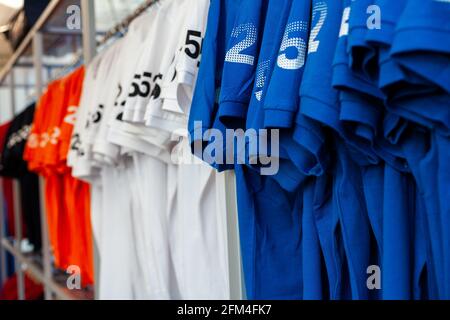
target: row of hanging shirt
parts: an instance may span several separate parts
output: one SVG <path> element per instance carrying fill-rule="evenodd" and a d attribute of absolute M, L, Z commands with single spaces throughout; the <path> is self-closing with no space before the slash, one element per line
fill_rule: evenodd
<path fill-rule="evenodd" d="M 210 1 L 166 0 L 159 1 L 131 23 L 124 38 L 118 40 L 96 57 L 86 68 L 79 104 L 66 105 L 64 118 L 74 125 L 66 155 L 66 163 L 75 179 L 90 183 L 90 216 L 94 237 L 99 250 L 99 299 L 227 299 L 230 295 L 226 216 L 216 183 L 217 175 L 207 164 L 180 164 L 179 158 L 190 152 L 185 130 L 174 133 L 173 128 L 186 128 L 192 92 L 198 71 L 201 48 Z M 38 126 L 34 127 L 32 144 L 39 154 L 45 153 L 42 142 L 51 128 L 38 132 Z M 59 135 L 50 135 L 58 145 L 63 145 Z M 89 230 L 89 226 L 85 224 L 78 227 Z"/>
<path fill-rule="evenodd" d="M 212 1 L 202 53 L 202 61 L 190 114 L 189 129 L 193 151 L 219 170 L 230 169 L 219 157 L 209 157 L 209 148 L 216 143 L 210 136 L 211 129 L 220 130 L 227 141 L 226 129 L 242 129 L 249 134 L 258 136 L 259 150 L 246 141 L 244 164 L 232 165 L 236 172 L 240 235 L 247 297 L 254 299 L 401 299 L 448 298 L 450 293 L 450 206 L 449 132 L 450 118 L 450 29 L 446 21 L 450 13 L 449 1 L 426 0 L 379 1 L 357 0 L 293 0 L 243 1 Z M 267 158 L 280 164 L 274 175 L 262 174 L 268 165 Z M 224 154 L 241 149 L 226 141 Z M 199 153 L 195 145 L 205 146 Z"/>
<path fill-rule="evenodd" d="M 146 14 L 136 19 L 130 26 L 126 37 L 115 43 L 89 66 L 73 136 L 72 149 L 67 158 L 75 177 L 91 182 L 92 186 L 91 200 L 93 229 L 100 250 L 100 298 L 122 297 L 144 299 L 225 299 L 229 297 L 226 227 L 226 216 L 217 199 L 215 172 L 206 165 L 177 165 L 175 157 L 180 153 L 175 151 L 177 145 L 188 148 L 183 132 L 173 137 L 173 128 L 186 128 L 187 115 L 198 69 L 201 46 L 210 1 L 166 1 L 153 5 Z"/>
<path fill-rule="evenodd" d="M 449 190 L 448 147 L 449 108 L 448 67 L 449 58 L 447 17 L 450 11 L 448 2 L 432 0 L 376 1 L 280 0 L 186 1 L 164 0 L 131 25 L 128 34 L 96 58 L 88 68 L 67 162 L 74 176 L 92 183 L 92 223 L 100 251 L 100 297 L 151 298 L 227 298 L 229 293 L 225 215 L 216 196 L 215 172 L 206 165 L 186 165 L 187 136 L 193 152 L 215 169 L 236 171 L 240 237 L 246 293 L 250 299 L 409 299 L 448 297 L 450 278 Z M 278 133 L 259 129 L 278 129 L 279 143 L 254 149 L 249 141 L 237 147 L 230 142 L 225 129 L 255 130 L 258 139 L 274 141 Z M 380 9 L 381 28 L 369 27 L 369 18 Z M 276 171 L 266 175 L 267 159 L 280 164 Z M 245 149 L 243 163 L 235 163 L 235 151 Z M 411 37 L 416 31 L 424 37 Z"/>

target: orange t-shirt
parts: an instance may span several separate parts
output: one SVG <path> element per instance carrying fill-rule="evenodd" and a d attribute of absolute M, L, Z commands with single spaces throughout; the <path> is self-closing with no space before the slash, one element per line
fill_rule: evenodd
<path fill-rule="evenodd" d="M 92 230 L 90 216 L 90 186 L 83 182 L 72 177 L 70 173 L 70 168 L 66 166 L 68 152 L 70 147 L 72 134 L 76 119 L 76 115 L 80 101 L 82 91 L 84 75 L 84 68 L 80 68 L 70 75 L 70 83 L 66 88 L 67 104 L 60 128 L 61 128 L 61 141 L 59 149 L 60 172 L 65 172 L 64 176 L 65 200 L 70 216 L 70 221 L 74 224 L 72 230 L 77 230 L 71 232 L 72 238 L 71 242 L 75 247 L 71 252 L 71 258 L 72 264 L 78 265 L 81 269 L 82 281 L 85 284 L 92 284 L 94 279 L 93 270 L 93 247 Z"/>
<path fill-rule="evenodd" d="M 83 285 L 93 284 L 93 254 L 92 233 L 90 221 L 90 198 L 89 185 L 72 177 L 70 170 L 66 164 L 68 150 L 81 94 L 81 90 L 84 77 L 84 68 L 81 67 L 62 79 L 52 82 L 39 101 L 30 135 L 24 155 L 29 164 L 29 168 L 45 177 L 45 197 L 49 235 L 57 267 L 64 269 L 73 264 L 80 267 Z"/>
<path fill-rule="evenodd" d="M 52 99 L 52 94 L 58 85 L 58 82 L 52 82 L 43 93 L 37 104 L 31 129 L 24 152 L 24 160 L 28 162 L 29 171 L 33 171 L 43 175 L 45 174 L 44 169 L 43 153 L 41 151 L 41 147 L 43 144 L 43 135 L 46 130 L 48 121 L 50 117 L 48 115 L 51 113 L 50 104 L 49 104 Z"/>

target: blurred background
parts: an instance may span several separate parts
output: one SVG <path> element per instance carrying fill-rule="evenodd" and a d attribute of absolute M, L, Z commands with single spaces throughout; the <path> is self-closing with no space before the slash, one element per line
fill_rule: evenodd
<path fill-rule="evenodd" d="M 81 30 L 69 30 L 66 25 L 69 15 L 67 11 L 70 6 L 80 6 L 80 0 L 62 0 L 55 11 L 48 20 L 42 30 L 44 38 L 44 71 L 43 78 L 45 83 L 56 76 L 76 59 L 81 51 Z M 0 0 L 0 69 L 1 71 L 27 34 L 49 3 L 49 0 Z M 96 31 L 99 38 L 129 15 L 145 1 L 142 0 L 104 0 L 95 2 Z M 30 45 L 14 65 L 15 97 L 15 104 L 19 113 L 21 107 L 25 108 L 34 98 L 34 73 L 32 59 L 32 46 Z M 0 104 L 7 104 L 11 98 L 9 87 L 9 77 L 0 80 Z M 0 114 L 0 123 L 10 120 L 12 116 L 6 107 Z"/>

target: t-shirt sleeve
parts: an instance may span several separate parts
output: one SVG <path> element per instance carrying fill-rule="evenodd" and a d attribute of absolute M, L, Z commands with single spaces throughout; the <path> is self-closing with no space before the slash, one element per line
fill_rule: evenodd
<path fill-rule="evenodd" d="M 275 67 L 271 77 L 264 105 L 264 126 L 267 128 L 290 128 L 293 124 L 299 105 L 299 89 L 303 74 L 306 59 L 310 12 L 310 1 L 293 1 L 290 16 L 287 23 L 281 44 L 279 53 Z"/>

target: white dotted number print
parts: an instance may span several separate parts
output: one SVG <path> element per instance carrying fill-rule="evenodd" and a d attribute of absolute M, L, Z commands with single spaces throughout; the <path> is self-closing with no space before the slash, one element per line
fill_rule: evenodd
<path fill-rule="evenodd" d="M 350 7 L 346 7 L 343 12 L 342 20 L 341 22 L 341 26 L 340 30 L 339 37 L 347 36 L 349 32 L 349 21 L 351 8 Z"/>
<path fill-rule="evenodd" d="M 316 23 L 312 29 L 311 30 L 309 44 L 308 53 L 312 53 L 317 52 L 318 48 L 319 48 L 320 42 L 317 38 L 319 34 L 321 29 L 323 26 L 327 16 L 328 11 L 327 4 L 324 2 L 317 2 L 313 9 L 312 16 L 312 22 L 316 21 Z"/>
<path fill-rule="evenodd" d="M 299 69 L 303 67 L 305 63 L 306 49 L 306 44 L 305 40 L 300 37 L 290 37 L 293 32 L 307 32 L 308 28 L 307 22 L 299 21 L 295 21 L 297 22 L 292 22 L 287 25 L 283 38 L 280 49 L 281 54 L 279 56 L 277 60 L 277 64 L 280 68 L 290 70 L 295 70 Z M 296 58 L 291 59 L 287 57 L 286 50 L 291 47 L 297 49 L 297 54 Z"/>
<path fill-rule="evenodd" d="M 264 87 L 266 82 L 267 74 L 270 64 L 270 60 L 265 60 L 267 61 L 260 62 L 257 69 L 256 76 L 256 88 L 261 90 L 256 91 L 255 94 L 257 100 L 261 102 Z"/>
<path fill-rule="evenodd" d="M 253 65 L 254 63 L 255 57 L 246 54 L 242 54 L 241 52 L 255 44 L 257 39 L 257 29 L 253 23 L 245 23 L 247 24 L 242 24 L 234 28 L 232 32 L 231 37 L 236 38 L 243 33 L 246 35 L 244 39 L 232 47 L 226 54 L 225 61 L 229 62 Z"/>

